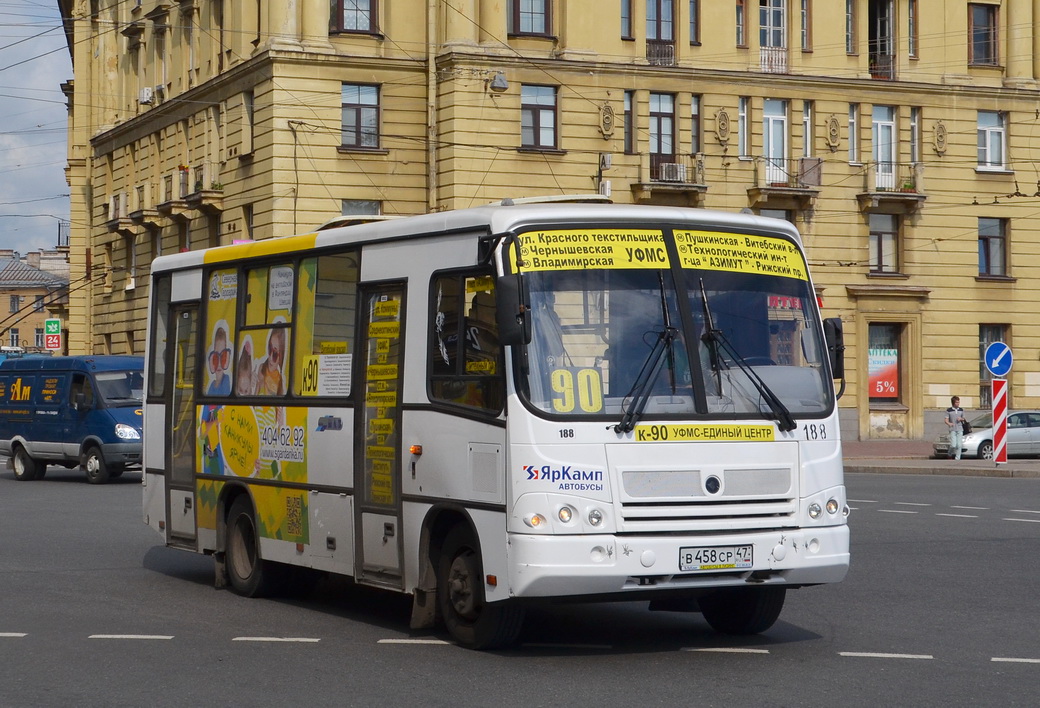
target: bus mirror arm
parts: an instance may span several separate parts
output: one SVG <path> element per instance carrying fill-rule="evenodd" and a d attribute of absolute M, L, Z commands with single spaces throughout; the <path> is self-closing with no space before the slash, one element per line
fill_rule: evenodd
<path fill-rule="evenodd" d="M 841 379 L 841 386 L 836 397 L 840 399 L 845 389 L 844 360 L 845 348 L 843 334 L 843 324 L 840 317 L 823 319 L 824 335 L 833 379 Z"/>
<path fill-rule="evenodd" d="M 499 276 L 496 287 L 496 320 L 500 344 L 513 346 L 530 344 L 531 338 L 530 308 L 526 300 L 523 279 L 520 273 Z"/>

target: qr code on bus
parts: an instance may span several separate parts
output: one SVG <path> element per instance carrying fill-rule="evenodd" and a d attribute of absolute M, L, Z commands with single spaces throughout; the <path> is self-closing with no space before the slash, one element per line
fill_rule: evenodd
<path fill-rule="evenodd" d="M 286 530 L 289 535 L 296 536 L 301 536 L 303 532 L 303 521 L 302 517 L 303 511 L 303 501 L 301 497 L 296 496 L 286 498 Z"/>

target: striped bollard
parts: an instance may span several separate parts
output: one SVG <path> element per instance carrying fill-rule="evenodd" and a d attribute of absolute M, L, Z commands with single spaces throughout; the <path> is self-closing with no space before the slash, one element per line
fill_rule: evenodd
<path fill-rule="evenodd" d="M 992 381 L 992 399 L 994 462 L 998 464 L 1007 463 L 1006 435 L 1007 431 L 1007 380 L 995 378 Z"/>

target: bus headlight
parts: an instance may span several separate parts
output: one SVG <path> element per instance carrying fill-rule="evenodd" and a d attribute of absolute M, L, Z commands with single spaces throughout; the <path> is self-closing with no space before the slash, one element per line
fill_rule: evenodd
<path fill-rule="evenodd" d="M 565 505 L 561 507 L 558 511 L 557 515 L 559 520 L 564 523 L 568 523 L 573 519 L 574 512 L 573 508 Z"/>
<path fill-rule="evenodd" d="M 808 506 L 808 514 L 811 519 L 815 520 L 819 519 L 822 513 L 822 507 L 818 503 L 814 502 Z"/>
<path fill-rule="evenodd" d="M 523 520 L 526 525 L 532 528 L 538 529 L 539 528 L 546 528 L 548 523 L 544 516 L 538 513 L 531 513 L 524 516 Z"/>
<path fill-rule="evenodd" d="M 839 509 L 839 505 L 836 499 L 832 498 L 827 501 L 826 505 L 826 509 L 829 515 L 833 515 L 837 513 Z"/>
<path fill-rule="evenodd" d="M 115 433 L 118 438 L 125 440 L 139 440 L 141 437 L 139 431 L 130 425 L 120 423 L 115 426 Z"/>
<path fill-rule="evenodd" d="M 596 508 L 593 508 L 588 511 L 587 520 L 590 526 L 599 527 L 603 522 L 603 512 Z"/>

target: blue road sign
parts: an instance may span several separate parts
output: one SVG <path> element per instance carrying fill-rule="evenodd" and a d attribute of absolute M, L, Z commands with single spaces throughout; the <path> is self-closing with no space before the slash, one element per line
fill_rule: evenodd
<path fill-rule="evenodd" d="M 989 372 L 994 376 L 1002 377 L 1007 375 L 1012 367 L 1013 361 L 1012 351 L 1008 345 L 1002 342 L 994 342 L 988 346 L 984 356 L 984 363 Z"/>

